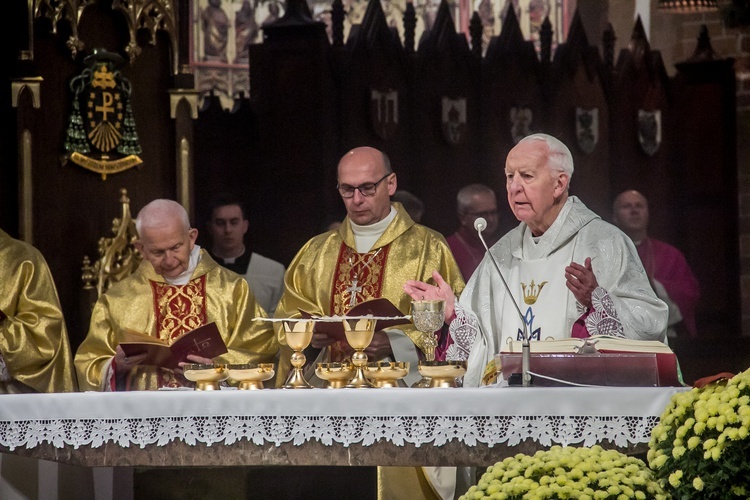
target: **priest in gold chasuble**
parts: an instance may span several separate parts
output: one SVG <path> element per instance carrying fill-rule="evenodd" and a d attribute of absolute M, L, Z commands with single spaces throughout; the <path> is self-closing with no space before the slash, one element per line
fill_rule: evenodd
<path fill-rule="evenodd" d="M 31 245 L 13 238 L 0 229 L 0 331 L 0 393 L 53 392 L 71 392 L 76 390 L 75 376 L 67 332 L 55 285 L 45 260 L 41 253 Z"/>
<path fill-rule="evenodd" d="M 285 290 L 275 314 L 277 318 L 301 317 L 300 309 L 312 314 L 325 316 L 346 314 L 353 306 L 373 298 L 387 298 L 405 315 L 410 314 L 411 299 L 403 290 L 404 283 L 409 279 L 430 280 L 434 271 L 440 272 L 457 296 L 464 289 L 464 282 L 454 258 L 442 235 L 413 221 L 399 203 L 389 201 L 396 188 L 396 175 L 392 170 L 387 155 L 373 148 L 359 147 L 345 154 L 338 166 L 338 189 L 347 210 L 347 216 L 339 228 L 314 237 L 303 246 L 290 265 L 285 276 Z M 411 373 L 404 378 L 408 386 L 420 379 L 417 365 L 425 346 L 422 334 L 410 323 L 376 333 L 370 346 L 365 352 L 370 361 L 385 359 L 410 362 Z M 436 491 L 440 488 L 422 468 L 378 467 L 378 497 L 383 498 L 440 498 Z M 347 344 L 322 333 L 314 333 L 312 348 L 321 350 L 318 359 L 308 356 L 308 362 L 314 367 L 315 361 L 342 360 L 352 352 Z M 291 351 L 287 345 L 283 329 L 277 328 L 281 352 L 277 384 L 283 384 L 290 368 Z M 310 373 L 307 378 L 314 386 L 323 384 Z"/>
<path fill-rule="evenodd" d="M 81 390 L 150 390 L 166 387 L 179 387 L 191 384 L 182 375 L 180 368 L 173 370 L 140 364 L 142 354 L 129 359 L 118 345 L 120 332 L 127 330 L 150 334 L 168 342 L 185 333 L 210 322 L 215 322 L 229 351 L 213 360 L 190 356 L 192 363 L 248 363 L 273 362 L 278 347 L 273 330 L 266 322 L 251 321 L 255 317 L 265 316 L 265 312 L 257 303 L 245 280 L 241 276 L 218 265 L 207 253 L 194 243 L 198 231 L 190 228 L 187 214 L 179 204 L 170 200 L 155 200 L 142 209 L 136 224 L 140 240 L 135 244 L 145 259 L 134 274 L 114 285 L 100 297 L 94 308 L 88 335 L 76 353 L 75 362 Z"/>
<path fill-rule="evenodd" d="M 340 228 L 315 236 L 302 247 L 288 268 L 285 278 L 285 291 L 275 314 L 278 319 L 300 317 L 300 310 L 323 316 L 342 315 L 361 302 L 375 298 L 387 298 L 405 315 L 410 314 L 411 299 L 403 290 L 404 281 L 411 279 L 430 280 L 433 271 L 438 270 L 458 295 L 463 288 L 464 283 L 454 258 L 442 235 L 413 221 L 399 203 L 390 203 L 390 195 L 396 190 L 396 177 L 386 156 L 376 149 L 363 147 L 347 153 L 339 163 L 339 189 L 347 209 L 347 216 Z M 406 378 L 407 384 L 418 381 L 417 361 L 424 350 L 424 336 L 409 323 L 377 333 L 366 353 L 370 361 L 389 358 L 399 361 L 410 361 L 412 371 Z M 341 361 L 352 352 L 346 342 L 329 338 L 326 334 L 315 333 L 311 347 L 322 350 L 318 361 Z M 290 368 L 290 350 L 287 346 L 283 329 L 276 328 L 282 351 L 276 384 L 283 384 Z M 314 385 L 322 385 L 322 381 L 311 375 L 308 379 Z"/>

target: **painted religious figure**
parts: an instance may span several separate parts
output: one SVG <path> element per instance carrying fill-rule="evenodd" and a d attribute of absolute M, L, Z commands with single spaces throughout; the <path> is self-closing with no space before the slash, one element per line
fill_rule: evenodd
<path fill-rule="evenodd" d="M 213 92 L 227 109 L 233 107 L 235 99 L 241 94 L 250 96 L 249 59 L 249 45 L 262 43 L 263 27 L 284 16 L 285 0 L 195 0 L 190 2 L 192 7 L 192 46 L 191 63 L 196 79 L 196 86 L 205 95 Z M 492 37 L 499 35 L 508 9 L 513 8 L 518 18 L 524 37 L 538 43 L 541 24 L 548 15 L 553 27 L 554 45 L 563 41 L 564 32 L 570 20 L 564 18 L 565 6 L 570 0 L 555 1 L 545 0 L 447 0 L 458 32 L 462 32 L 469 38 L 469 22 L 474 12 L 478 13 L 483 24 L 483 53 Z M 425 32 L 433 27 L 440 0 L 411 0 L 416 15 L 415 38 L 417 45 Z M 403 42 L 404 34 L 403 20 L 408 0 L 380 0 L 389 27 L 395 28 Z M 344 16 L 343 34 L 345 41 L 353 25 L 361 24 L 367 8 L 368 0 L 343 0 Z M 332 40 L 331 19 L 332 0 L 307 0 L 314 19 L 325 23 L 328 36 Z"/>

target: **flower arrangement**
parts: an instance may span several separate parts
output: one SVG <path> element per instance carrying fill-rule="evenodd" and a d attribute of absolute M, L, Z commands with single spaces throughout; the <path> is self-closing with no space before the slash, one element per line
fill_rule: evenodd
<path fill-rule="evenodd" d="M 489 467 L 476 485 L 471 487 L 459 500 L 486 499 L 552 499 L 575 498 L 582 500 L 631 498 L 640 499 L 668 499 L 644 462 L 614 450 L 605 450 L 597 445 L 592 447 L 568 447 L 554 446 L 545 451 L 539 451 L 533 456 L 521 454 L 508 458 Z"/>
<path fill-rule="evenodd" d="M 661 417 L 659 424 L 653 429 L 647 459 L 662 487 L 676 499 L 725 499 L 750 497 L 750 463 L 748 459 L 750 423 L 750 369 L 729 379 L 716 382 L 675 395 Z"/>

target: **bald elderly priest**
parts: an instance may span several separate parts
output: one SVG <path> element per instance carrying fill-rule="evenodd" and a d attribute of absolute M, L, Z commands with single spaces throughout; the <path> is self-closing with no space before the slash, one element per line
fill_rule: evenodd
<path fill-rule="evenodd" d="M 76 390 L 72 359 L 66 327 L 52 276 L 44 258 L 36 248 L 24 242 L 17 240 L 0 230 L 0 331 L 0 393 L 53 392 L 70 392 Z"/>
<path fill-rule="evenodd" d="M 184 378 L 181 367 L 174 370 L 141 364 L 145 354 L 127 357 L 118 343 L 120 331 L 129 330 L 149 334 L 168 341 L 200 326 L 215 322 L 229 351 L 214 360 L 194 355 L 187 356 L 189 361 L 195 363 L 233 363 L 272 362 L 279 348 L 272 328 L 268 322 L 252 321 L 253 317 L 266 315 L 257 303 L 245 280 L 239 275 L 220 266 L 196 244 L 197 229 L 190 227 L 188 216 L 183 207 L 175 201 L 160 199 L 147 204 L 138 215 L 135 226 L 140 237 L 135 246 L 145 259 L 135 273 L 113 286 L 100 297 L 94 308 L 88 335 L 77 351 L 75 361 L 81 390 L 150 390 L 166 387 L 190 386 L 190 382 Z"/>

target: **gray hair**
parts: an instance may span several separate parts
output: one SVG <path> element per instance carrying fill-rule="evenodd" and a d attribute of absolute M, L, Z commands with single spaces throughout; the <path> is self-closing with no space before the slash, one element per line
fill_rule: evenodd
<path fill-rule="evenodd" d="M 496 199 L 496 194 L 490 187 L 479 183 L 473 183 L 475 184 L 470 184 L 463 187 L 458 191 L 456 199 L 457 201 L 457 211 L 459 215 L 464 214 L 470 207 L 473 196 L 485 194 L 489 195 Z"/>
<path fill-rule="evenodd" d="M 187 231 L 191 228 L 188 214 L 184 207 L 176 201 L 167 199 L 156 199 L 144 206 L 139 212 L 135 222 L 137 234 L 142 234 L 142 229 L 156 227 L 162 225 L 165 218 L 171 218 L 179 220 Z"/>
<path fill-rule="evenodd" d="M 540 133 L 536 133 L 525 137 L 518 142 L 520 143 L 538 141 L 546 144 L 549 151 L 547 158 L 547 165 L 550 170 L 565 173 L 568 177 L 568 186 L 570 184 L 574 170 L 574 164 L 571 152 L 565 144 L 556 138 L 547 134 Z"/>

